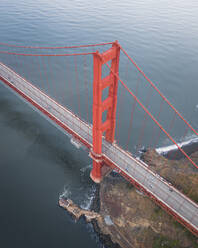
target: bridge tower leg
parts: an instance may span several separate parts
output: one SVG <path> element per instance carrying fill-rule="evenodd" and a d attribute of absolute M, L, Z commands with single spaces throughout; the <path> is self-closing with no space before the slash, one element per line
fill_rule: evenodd
<path fill-rule="evenodd" d="M 93 55 L 93 73 L 94 71 L 93 80 L 93 130 L 92 128 L 93 136 L 93 146 L 90 155 L 93 160 L 93 167 L 90 175 L 93 181 L 97 183 L 101 181 L 103 176 L 102 169 L 104 165 L 102 157 L 102 137 L 105 132 L 105 140 L 113 144 L 115 134 L 116 120 L 117 93 L 118 87 L 118 78 L 114 75 L 119 73 L 119 67 L 120 47 L 117 41 L 115 41 L 110 49 L 101 54 L 98 52 Z M 111 70 L 108 76 L 102 79 L 102 66 L 109 61 L 111 61 Z M 103 90 L 108 87 L 108 97 L 104 100 L 102 100 Z M 103 122 L 102 118 L 104 111 L 107 111 L 106 120 Z"/>

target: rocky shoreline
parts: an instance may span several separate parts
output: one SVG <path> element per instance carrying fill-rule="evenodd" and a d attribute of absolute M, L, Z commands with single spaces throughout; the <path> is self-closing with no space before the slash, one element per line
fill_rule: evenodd
<path fill-rule="evenodd" d="M 101 218 L 100 214 L 94 211 L 85 210 L 81 208 L 77 205 L 70 199 L 66 199 L 62 198 L 60 199 L 59 200 L 59 206 L 63 208 L 72 215 L 75 219 L 75 220 L 79 220 L 80 218 L 80 217 L 84 216 L 86 220 L 86 222 L 91 222 L 92 220 L 96 220 L 100 218 Z"/>
<path fill-rule="evenodd" d="M 92 222 L 91 222 L 93 226 L 94 230 L 97 234 L 101 243 L 102 243 L 106 246 L 104 247 L 113 248 L 122 248 L 118 243 L 114 243 L 110 234 L 105 234 L 101 228 L 99 227 L 98 222 L 97 220 L 92 220 Z M 101 203 L 100 198 L 100 184 L 97 184 L 96 186 L 96 190 L 94 198 L 91 206 L 91 210 L 96 211 L 94 212 L 100 213 L 100 207 Z M 116 177 L 120 177 L 121 176 L 117 174 Z"/>
<path fill-rule="evenodd" d="M 119 245 L 114 247 L 131 248 L 129 247 L 138 248 L 155 248 L 159 247 L 168 248 L 194 248 L 198 247 L 198 239 L 182 226 L 178 223 L 175 220 L 159 207 L 145 195 L 141 192 L 137 191 L 133 186 L 120 178 L 110 175 L 109 177 L 104 179 L 100 189 L 100 200 L 101 204 L 100 213 L 103 217 L 97 223 L 101 233 L 106 235 L 110 235 L 112 242 Z M 105 216 L 110 216 L 112 224 L 108 225 L 105 220 Z"/>
<path fill-rule="evenodd" d="M 94 213 L 96 217 L 90 220 L 93 225 L 95 231 L 98 235 L 100 240 L 105 246 L 113 248 L 165 248 L 198 248 L 198 239 L 194 236 L 186 229 L 178 223 L 145 195 L 141 192 L 137 191 L 134 187 L 119 175 L 113 172 L 104 179 L 101 184 L 97 186 L 96 194 L 90 211 L 87 212 L 82 209 L 82 213 L 90 215 Z M 195 185 L 191 184 L 190 187 L 197 186 L 198 173 L 193 168 L 188 170 L 187 162 L 183 159 L 179 161 L 171 161 L 158 154 L 155 151 L 151 150 L 143 154 L 142 159 L 148 163 L 152 170 L 158 173 L 171 182 L 175 186 L 179 187 L 183 191 L 189 191 L 184 186 L 179 184 L 180 181 L 174 181 L 175 175 L 177 175 L 180 179 L 189 175 Z M 198 153 L 191 154 L 191 156 L 198 161 Z M 197 200 L 197 190 L 194 195 L 188 195 Z M 169 171 L 169 167 L 171 167 L 172 171 Z"/>

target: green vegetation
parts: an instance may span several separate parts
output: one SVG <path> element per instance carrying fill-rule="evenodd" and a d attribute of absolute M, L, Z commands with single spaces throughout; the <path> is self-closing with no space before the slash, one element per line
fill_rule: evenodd
<path fill-rule="evenodd" d="M 148 150 L 147 152 L 142 155 L 142 159 L 148 164 L 149 164 L 151 169 L 155 172 L 159 174 L 163 177 L 175 187 L 197 203 L 198 203 L 198 174 L 197 170 L 194 169 L 187 159 L 175 160 L 169 160 L 166 158 L 160 155 L 154 150 Z M 196 163 L 198 163 L 198 152 L 196 152 L 190 155 L 191 159 Z"/>
<path fill-rule="evenodd" d="M 158 236 L 154 241 L 153 246 L 153 248 L 177 248 L 181 247 L 179 245 L 179 241 L 175 240 L 171 240 L 166 237 L 162 236 Z"/>
<path fill-rule="evenodd" d="M 195 236 L 187 229 L 185 227 L 175 220 L 173 221 L 173 225 L 177 228 L 181 229 L 182 234 L 183 233 L 185 233 L 186 236 L 190 239 L 193 244 L 193 247 L 191 248 L 196 248 L 194 247 L 198 248 L 198 245 L 196 236 Z"/>

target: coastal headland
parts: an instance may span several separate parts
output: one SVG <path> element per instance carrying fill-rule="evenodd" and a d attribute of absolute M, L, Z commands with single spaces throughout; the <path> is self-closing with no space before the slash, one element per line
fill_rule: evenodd
<path fill-rule="evenodd" d="M 112 173 L 105 178 L 99 186 L 98 197 L 95 199 L 100 206 L 98 211 L 89 211 L 81 209 L 71 202 L 70 206 L 74 206 L 78 208 L 76 219 L 80 219 L 80 216 L 84 215 L 87 221 L 92 221 L 97 231 L 105 242 L 106 239 L 111 247 L 134 248 L 156 248 L 160 247 L 167 248 L 194 248 L 198 247 L 198 239 L 182 226 L 162 209 L 158 206 L 143 193 L 139 191 L 128 182 L 116 173 Z M 170 183 L 187 195 L 196 202 L 198 201 L 198 191 L 197 187 L 198 179 L 198 173 L 194 168 L 190 167 L 188 163 L 185 159 L 175 160 L 170 160 L 160 155 L 154 150 L 149 150 L 142 155 L 142 159 L 147 163 L 154 172 L 158 173 Z M 194 161 L 198 162 L 198 152 L 191 154 Z M 111 240 L 111 245 L 108 241 Z M 65 208 L 70 212 L 69 209 Z"/>

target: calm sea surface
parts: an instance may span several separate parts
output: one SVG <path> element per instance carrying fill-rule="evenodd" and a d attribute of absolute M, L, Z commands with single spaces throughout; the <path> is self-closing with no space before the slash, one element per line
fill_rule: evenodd
<path fill-rule="evenodd" d="M 194 127 L 198 129 L 198 102 L 197 98 L 198 86 L 198 0 L 143 0 L 135 1 L 124 0 L 120 1 L 104 0 L 97 1 L 93 0 L 78 1 L 58 0 L 0 0 L 0 42 L 22 45 L 56 46 L 94 43 L 118 40 L 128 52 L 169 99 L 191 122 Z M 95 189 L 94 185 L 89 177 L 91 162 L 85 151 L 75 149 L 68 138 L 0 84 L 0 239 L 0 247 L 5 248 L 18 247 L 22 248 L 65 247 L 102 247 L 91 227 L 82 221 L 75 223 L 57 204 L 58 198 L 62 193 L 71 198 L 83 207 L 89 208 Z"/>

